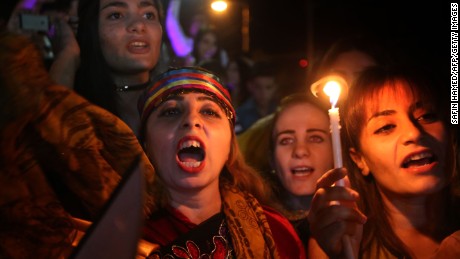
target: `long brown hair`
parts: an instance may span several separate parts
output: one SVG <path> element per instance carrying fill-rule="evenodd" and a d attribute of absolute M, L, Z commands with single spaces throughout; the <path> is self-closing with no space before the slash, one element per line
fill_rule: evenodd
<path fill-rule="evenodd" d="M 396 68 L 392 69 L 380 67 L 366 69 L 350 89 L 349 94 L 341 112 L 343 124 L 343 151 L 347 154 L 352 147 L 359 152 L 361 150 L 360 138 L 365 122 L 367 105 L 372 104 L 369 100 L 377 100 L 382 90 L 387 87 L 396 87 L 396 82 L 404 82 L 412 96 L 419 98 L 423 104 L 437 112 L 443 122 L 451 140 L 446 153 L 450 156 L 446 162 L 448 166 L 446 170 L 449 178 L 447 187 L 438 193 L 436 198 L 442 197 L 442 201 L 446 202 L 444 207 L 445 211 L 442 225 L 447 226 L 440 230 L 443 238 L 460 228 L 459 220 L 460 216 L 459 206 L 460 196 L 458 192 L 459 182 L 459 177 L 456 165 L 454 134 L 447 121 L 448 117 L 440 95 L 433 87 L 439 86 L 434 81 L 426 78 L 428 74 L 405 68 Z M 360 170 L 349 156 L 344 156 L 344 165 L 348 168 L 351 184 L 361 195 L 359 207 L 368 217 L 368 221 L 365 226 L 360 251 L 361 255 L 369 253 L 372 245 L 377 245 L 378 251 L 387 250 L 399 258 L 403 257 L 408 258 L 412 257 L 410 252 L 394 232 L 389 222 L 387 209 L 383 203 L 375 181 L 371 174 L 363 177 Z"/>
<path fill-rule="evenodd" d="M 250 192 L 260 203 L 264 204 L 268 204 L 269 200 L 271 196 L 271 190 L 266 183 L 266 182 L 261 176 L 254 168 L 247 164 L 239 148 L 236 136 L 233 132 L 231 143 L 231 149 L 229 157 L 224 170 L 228 172 L 228 174 L 224 172 L 221 175 L 221 179 L 229 180 L 231 184 L 238 187 L 239 189 Z"/>
<path fill-rule="evenodd" d="M 74 87 L 75 91 L 93 103 L 111 112 L 116 115 L 120 115 L 116 105 L 116 93 L 115 84 L 111 75 L 109 67 L 102 53 L 101 45 L 99 37 L 99 18 L 100 0 L 79 0 L 78 7 L 78 14 L 79 18 L 78 27 L 76 38 L 80 47 L 80 54 L 81 64 L 76 73 Z M 152 0 L 160 15 L 160 22 L 163 26 L 164 17 L 162 5 L 160 0 Z"/>

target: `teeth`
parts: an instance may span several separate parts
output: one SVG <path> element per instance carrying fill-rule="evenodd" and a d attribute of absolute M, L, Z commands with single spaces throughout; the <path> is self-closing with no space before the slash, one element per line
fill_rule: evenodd
<path fill-rule="evenodd" d="M 426 158 L 431 158 L 432 156 L 432 154 L 428 152 L 424 152 L 422 153 L 421 153 L 411 156 L 407 159 L 406 158 L 405 163 L 416 160 L 418 160 Z"/>
<path fill-rule="evenodd" d="M 402 165 L 405 168 L 414 167 L 423 166 L 427 164 L 433 163 L 436 159 L 433 153 L 429 152 L 424 152 L 416 154 L 415 154 L 409 157 L 405 160 L 404 161 Z"/>
<path fill-rule="evenodd" d="M 313 170 L 312 168 L 308 167 L 299 167 L 295 168 L 291 170 L 293 174 L 310 174 Z"/>
<path fill-rule="evenodd" d="M 194 147 L 199 148 L 201 147 L 199 142 L 194 140 L 189 140 L 184 142 L 183 142 L 180 147 L 180 149 L 182 149 L 190 147 Z"/>
<path fill-rule="evenodd" d="M 144 42 L 132 42 L 131 45 L 137 47 L 142 47 L 148 45 Z"/>
<path fill-rule="evenodd" d="M 201 165 L 201 161 L 197 161 L 199 162 L 181 162 L 181 164 L 182 164 L 186 167 L 188 167 L 195 168 L 200 166 Z"/>
<path fill-rule="evenodd" d="M 308 167 L 299 167 L 292 170 L 297 171 L 309 171 L 312 169 Z"/>

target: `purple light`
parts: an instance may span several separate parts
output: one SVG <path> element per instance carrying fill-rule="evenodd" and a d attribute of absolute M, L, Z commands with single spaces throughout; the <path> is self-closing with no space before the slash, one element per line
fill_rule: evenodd
<path fill-rule="evenodd" d="M 174 22 L 170 22 L 170 20 L 167 20 L 166 25 L 167 34 L 168 34 L 171 45 L 173 49 L 177 56 L 182 57 L 186 56 L 187 55 L 191 52 L 193 47 L 191 44 L 187 44 L 187 40 L 191 40 L 186 38 L 185 38 L 183 33 L 179 27 Z"/>
<path fill-rule="evenodd" d="M 193 47 L 193 38 L 189 38 L 184 32 L 179 21 L 179 13 L 181 1 L 170 1 L 167 11 L 166 16 L 166 31 L 172 47 L 177 56 L 181 57 L 185 57 L 192 51 Z"/>
<path fill-rule="evenodd" d="M 27 9 L 29 10 L 34 9 L 35 6 L 37 2 L 37 0 L 24 0 L 22 3 L 22 7 L 23 9 Z"/>

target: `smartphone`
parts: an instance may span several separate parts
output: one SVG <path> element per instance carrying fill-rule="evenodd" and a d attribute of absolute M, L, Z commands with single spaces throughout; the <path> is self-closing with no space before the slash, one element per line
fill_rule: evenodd
<path fill-rule="evenodd" d="M 50 26 L 50 21 L 48 16 L 42 15 L 30 14 L 24 13 L 19 14 L 20 20 L 20 25 L 21 29 L 26 30 L 39 31 L 46 32 L 49 30 Z"/>

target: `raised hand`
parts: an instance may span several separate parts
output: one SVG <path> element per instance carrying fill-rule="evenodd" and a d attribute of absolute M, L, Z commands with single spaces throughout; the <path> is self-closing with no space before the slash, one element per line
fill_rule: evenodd
<path fill-rule="evenodd" d="M 356 258 L 359 250 L 359 246 L 362 238 L 363 224 L 366 222 L 367 218 L 358 208 L 356 203 L 359 198 L 359 194 L 349 187 L 346 168 L 340 168 L 338 169 L 333 169 L 325 173 L 317 182 L 317 190 L 313 198 L 308 218 L 310 225 L 310 229 L 312 236 L 327 255 L 331 257 L 346 257 L 343 239 L 346 235 L 350 241 L 351 247 Z M 345 177 L 346 187 L 334 186 L 334 183 Z M 309 251 L 310 254 L 318 254 L 314 251 Z M 312 245 L 311 249 L 318 249 Z"/>

